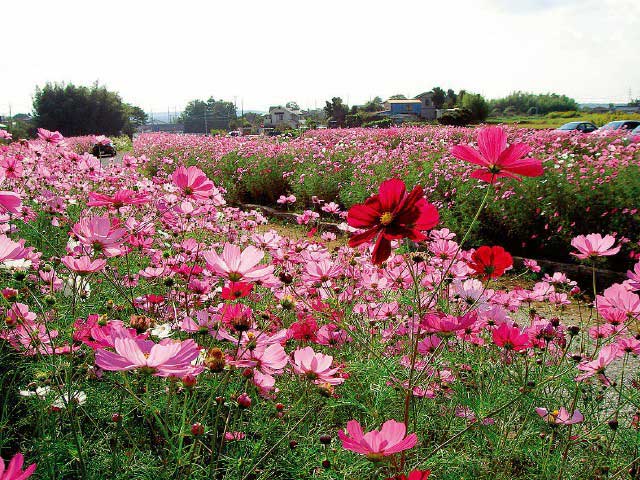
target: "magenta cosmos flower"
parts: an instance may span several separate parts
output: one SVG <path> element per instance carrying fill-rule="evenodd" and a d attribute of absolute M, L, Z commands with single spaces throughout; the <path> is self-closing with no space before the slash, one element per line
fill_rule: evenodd
<path fill-rule="evenodd" d="M 21 203 L 21 199 L 19 195 L 11 191 L 0 191 L 0 212 L 4 211 L 15 214 L 20 212 Z"/>
<path fill-rule="evenodd" d="M 258 265 L 260 261 L 264 258 L 264 252 L 258 249 L 253 246 L 249 246 L 242 252 L 238 246 L 226 243 L 220 256 L 214 250 L 203 252 L 203 257 L 207 264 L 207 268 L 217 275 L 228 279 L 233 282 L 246 281 L 254 281 L 263 280 L 270 276 L 273 271 L 273 265 Z"/>
<path fill-rule="evenodd" d="M 613 246 L 616 240 L 614 236 L 608 235 L 604 237 L 600 234 L 593 233 L 586 235 L 580 235 L 572 239 L 571 245 L 578 250 L 578 253 L 572 252 L 571 254 L 582 260 L 595 257 L 604 256 L 611 256 L 617 254 L 620 250 L 620 246 L 614 247 Z"/>
<path fill-rule="evenodd" d="M 507 147 L 507 133 L 502 127 L 489 127 L 478 130 L 477 135 L 478 150 L 465 145 L 456 145 L 451 150 L 451 154 L 457 158 L 477 165 L 481 167 L 472 173 L 470 177 L 485 181 L 491 182 L 501 177 L 509 177 L 521 181 L 520 176 L 536 177 L 543 174 L 542 162 L 536 159 L 524 157 L 532 150 L 529 146 L 523 143 L 515 143 Z"/>
<path fill-rule="evenodd" d="M 118 209 L 127 205 L 139 205 L 147 203 L 149 199 L 147 195 L 143 193 L 139 193 L 128 189 L 124 189 L 116 192 L 113 196 L 92 192 L 89 193 L 89 201 L 86 206 L 104 206 L 113 209 Z"/>
<path fill-rule="evenodd" d="M 175 170 L 172 176 L 173 183 L 181 189 L 183 194 L 187 197 L 197 199 L 206 199 L 210 197 L 214 185 L 207 177 L 205 173 L 200 169 L 194 166 L 186 168 L 182 166 Z"/>
<path fill-rule="evenodd" d="M 384 181 L 380 186 L 378 194 L 372 196 L 362 204 L 355 205 L 348 211 L 347 222 L 352 227 L 366 230 L 351 237 L 348 246 L 355 247 L 368 242 L 377 236 L 372 255 L 373 263 L 378 265 L 385 261 L 391 254 L 391 241 L 406 238 L 417 242 L 427 239 L 422 232 L 431 229 L 438 223 L 439 219 L 436 207 L 426 201 L 422 187 L 417 186 L 407 195 L 405 183 L 399 179 L 392 179 Z"/>
<path fill-rule="evenodd" d="M 327 383 L 333 385 L 338 385 L 343 383 L 345 379 L 334 377 L 339 368 L 331 368 L 333 360 L 332 356 L 316 352 L 310 347 L 306 347 L 301 349 L 297 349 L 293 354 L 293 369 L 295 373 L 303 375 L 312 380 L 317 384 L 323 384 Z"/>
<path fill-rule="evenodd" d="M 413 433 L 405 437 L 406 432 L 406 428 L 404 423 L 393 420 L 387 420 L 382 426 L 380 430 L 373 430 L 365 434 L 357 420 L 352 420 L 347 423 L 346 431 L 339 431 L 338 434 L 344 449 L 365 455 L 369 459 L 373 461 L 379 461 L 386 457 L 414 447 L 417 443 L 417 435 Z"/>
<path fill-rule="evenodd" d="M 530 345 L 528 334 L 521 332 L 519 328 L 511 326 L 506 323 L 502 323 L 499 327 L 493 330 L 492 335 L 493 342 L 497 345 L 507 350 L 513 350 L 517 352 L 519 351 L 526 350 Z"/>
<path fill-rule="evenodd" d="M 187 374 L 195 374 L 200 373 L 202 367 L 192 367 L 191 362 L 197 358 L 200 350 L 197 344 L 191 339 L 180 341 L 165 340 L 158 344 L 149 341 L 118 337 L 114 340 L 115 352 L 103 349 L 96 352 L 95 364 L 104 370 L 115 371 L 125 371 L 137 369 L 162 377 L 175 376 L 181 377 Z"/>
<path fill-rule="evenodd" d="M 569 425 L 583 422 L 584 418 L 580 411 L 576 409 L 571 416 L 566 408 L 562 407 L 558 410 L 550 412 L 547 409 L 540 407 L 535 408 L 536 413 L 550 424 L 559 425 Z"/>
<path fill-rule="evenodd" d="M 24 461 L 24 457 L 21 453 L 17 453 L 11 460 L 6 468 L 4 460 L 0 457 L 0 480 L 24 480 L 30 477 L 36 469 L 36 464 L 32 464 L 23 471 L 22 469 Z"/>

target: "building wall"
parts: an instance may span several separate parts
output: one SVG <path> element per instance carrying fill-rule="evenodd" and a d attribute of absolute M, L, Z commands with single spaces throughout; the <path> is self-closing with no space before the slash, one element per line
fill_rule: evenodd
<path fill-rule="evenodd" d="M 420 115 L 421 109 L 421 103 L 392 103 L 390 105 L 391 115 L 398 114 L 407 114 Z"/>

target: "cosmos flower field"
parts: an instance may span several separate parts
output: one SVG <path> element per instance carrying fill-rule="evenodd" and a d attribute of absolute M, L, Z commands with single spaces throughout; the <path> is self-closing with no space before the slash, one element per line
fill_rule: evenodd
<path fill-rule="evenodd" d="M 87 153 L 96 138 L 68 138 L 42 129 L 35 140 L 15 140 L 0 130 L 0 284 L 3 315 L 0 343 L 0 480 L 47 479 L 395 479 L 640 479 L 640 381 L 637 357 L 640 353 L 640 142 L 622 135 L 572 135 L 497 127 L 459 128 L 429 127 L 314 131 L 293 139 L 204 137 L 145 133 L 134 140 L 133 152 L 114 162 L 103 162 Z M 542 258 L 584 265 L 592 276 L 578 281 L 563 271 L 540 269 Z M 270 206 L 296 213 L 296 224 L 284 228 L 246 204 Z M 600 269 L 616 271 L 619 281 L 601 286 Z M 321 220 L 338 224 L 338 230 L 326 231 Z"/>

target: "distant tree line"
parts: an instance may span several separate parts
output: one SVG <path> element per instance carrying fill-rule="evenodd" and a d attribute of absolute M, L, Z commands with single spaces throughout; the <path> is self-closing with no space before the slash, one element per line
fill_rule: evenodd
<path fill-rule="evenodd" d="M 71 136 L 93 134 L 116 135 L 125 134 L 131 136 L 137 127 L 146 123 L 147 115 L 140 107 L 124 103 L 118 93 L 110 91 L 96 82 L 91 87 L 77 86 L 71 83 L 46 83 L 42 88 L 36 87 L 33 103 L 33 122 L 35 126 L 54 131 L 59 131 L 66 136 Z"/>
<path fill-rule="evenodd" d="M 212 130 L 225 130 L 229 129 L 231 123 L 236 121 L 237 116 L 235 104 L 229 101 L 217 100 L 212 97 L 205 101 L 196 99 L 188 103 L 179 119 L 184 125 L 184 133 L 208 133 Z"/>
<path fill-rule="evenodd" d="M 492 114 L 498 115 L 507 114 L 518 115 L 546 114 L 550 112 L 565 111 L 575 111 L 579 109 L 578 103 L 573 99 L 565 95 L 561 95 L 553 93 L 537 94 L 517 91 L 503 98 L 490 100 L 489 104 Z"/>

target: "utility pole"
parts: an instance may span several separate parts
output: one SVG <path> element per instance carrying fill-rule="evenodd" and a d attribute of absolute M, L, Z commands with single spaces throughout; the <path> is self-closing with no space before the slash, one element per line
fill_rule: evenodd
<path fill-rule="evenodd" d="M 205 103 L 204 112 L 204 124 L 205 134 L 206 136 L 208 131 L 207 126 L 207 114 L 208 104 Z"/>
<path fill-rule="evenodd" d="M 12 109 L 11 104 L 9 104 L 9 105 L 9 128 L 12 129 L 13 129 Z"/>

